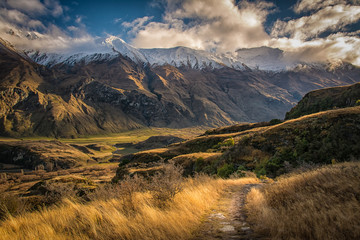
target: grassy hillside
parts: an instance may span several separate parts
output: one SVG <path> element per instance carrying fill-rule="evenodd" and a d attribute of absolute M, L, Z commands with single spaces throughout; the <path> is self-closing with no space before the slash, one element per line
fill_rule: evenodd
<path fill-rule="evenodd" d="M 46 141 L 43 140 L 39 141 L 20 141 L 0 142 L 0 164 L 10 164 L 19 166 L 19 168 L 35 169 L 41 167 L 42 171 L 44 169 L 51 171 L 54 169 L 64 169 L 81 165 L 91 162 L 95 162 L 93 158 L 76 147 L 55 140 L 51 141 Z"/>
<path fill-rule="evenodd" d="M 300 102 L 293 108 L 287 113 L 285 119 L 292 119 L 317 112 L 339 108 L 351 107 L 356 105 L 360 105 L 360 82 L 352 85 L 340 87 L 327 88 L 310 92 L 304 96 Z"/>
<path fill-rule="evenodd" d="M 225 159 L 236 164 L 240 164 L 246 168 L 255 170 L 259 175 L 277 176 L 302 165 L 323 164 L 329 164 L 333 162 L 341 162 L 359 158 L 360 156 L 360 107 L 347 108 L 327 111 L 309 115 L 282 123 L 271 127 L 264 128 L 257 132 L 238 139 L 237 144 L 224 154 Z"/>
<path fill-rule="evenodd" d="M 254 171 L 259 175 L 274 177 L 290 171 L 300 166 L 305 167 L 311 165 L 348 161 L 360 157 L 360 107 L 352 107 L 327 111 L 309 115 L 296 119 L 286 121 L 275 125 L 253 128 L 244 131 L 222 134 L 202 136 L 164 148 L 141 152 L 126 156 L 121 159 L 118 175 L 127 174 L 123 170 L 129 167 L 134 168 L 146 168 L 155 166 L 164 161 L 182 159 L 181 163 L 190 175 L 196 172 L 204 172 L 210 174 L 218 174 L 222 172 L 232 172 L 241 171 L 246 169 Z M 182 160 L 190 153 L 198 153 L 198 159 L 191 158 L 187 161 Z M 207 153 L 219 153 L 210 161 L 205 161 Z"/>
<path fill-rule="evenodd" d="M 337 164 L 302 173 L 282 177 L 274 184 L 268 185 L 261 189 L 254 189 L 248 194 L 246 207 L 249 214 L 250 221 L 254 224 L 256 231 L 272 239 L 360 239 L 360 187 L 359 183 L 360 175 L 360 162 L 349 163 Z"/>

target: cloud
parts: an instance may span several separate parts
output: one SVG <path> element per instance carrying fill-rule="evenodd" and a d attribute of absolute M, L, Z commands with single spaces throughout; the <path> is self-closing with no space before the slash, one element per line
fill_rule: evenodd
<path fill-rule="evenodd" d="M 58 17 L 62 15 L 64 11 L 62 7 L 59 3 L 59 2 L 51 0 L 45 0 L 45 5 L 54 17 Z"/>
<path fill-rule="evenodd" d="M 82 24 L 83 16 L 77 16 L 75 20 L 76 23 L 78 24 Z"/>
<path fill-rule="evenodd" d="M 0 12 L 1 16 L 0 19 L 4 20 L 5 21 L 13 22 L 19 24 L 24 24 L 29 20 L 28 16 L 17 10 L 9 10 L 2 8 L 1 10 L 0 8 Z"/>
<path fill-rule="evenodd" d="M 58 17 L 62 15 L 64 11 L 63 8 L 58 1 L 54 0 L 45 0 L 42 2 L 39 0 L 0 0 L 1 3 L 3 1 L 2 6 L 10 10 L 16 10 L 21 12 L 27 15 L 32 16 L 46 15 L 50 14 L 54 17 Z"/>
<path fill-rule="evenodd" d="M 345 27 L 350 24 L 359 22 L 360 16 L 360 6 L 357 6 L 360 2 L 359 0 L 301 0 L 294 7 L 295 13 L 311 12 L 311 14 L 287 21 L 276 20 L 271 33 L 272 38 L 269 42 L 269 46 L 284 49 L 289 60 L 311 62 L 330 60 L 329 61 L 341 60 L 350 62 L 356 65 L 360 65 L 360 39 L 359 37 L 360 31 L 346 31 Z"/>
<path fill-rule="evenodd" d="M 55 52 L 64 52 L 81 51 L 94 51 L 101 48 L 101 44 L 97 42 L 97 38 L 87 33 L 85 25 L 81 21 L 83 17 L 78 17 L 74 20 L 78 26 L 70 26 L 62 29 L 52 23 L 54 17 L 64 16 L 63 8 L 58 1 L 45 0 L 43 3 L 36 0 L 9 0 L 1 2 L 0 15 L 0 29 L 1 37 L 15 45 L 18 49 L 31 50 L 37 50 Z M 39 15 L 43 18 L 43 23 L 38 19 Z"/>
<path fill-rule="evenodd" d="M 306 62 L 317 62 L 332 61 L 341 60 L 353 63 L 354 64 L 360 66 L 360 38 L 353 36 L 347 36 L 341 33 L 333 34 L 326 38 L 320 39 L 320 38 L 309 41 L 302 41 L 297 39 L 287 38 L 283 38 L 273 39 L 269 42 L 269 46 L 284 49 L 287 59 L 291 62 L 303 61 Z"/>
<path fill-rule="evenodd" d="M 116 24 L 122 21 L 122 18 L 116 18 L 113 20 L 115 24 Z"/>
<path fill-rule="evenodd" d="M 123 22 L 122 25 L 123 26 L 126 28 L 130 28 L 132 30 L 128 33 L 132 34 L 136 34 L 141 28 L 142 30 L 145 24 L 145 23 L 153 19 L 153 17 L 151 16 L 143 16 L 145 17 L 135 19 L 134 21 L 130 22 Z"/>
<path fill-rule="evenodd" d="M 3 38 L 8 41 L 14 45 L 19 49 L 28 50 L 37 50 L 57 53 L 72 54 L 82 52 L 95 52 L 104 50 L 99 39 L 81 31 L 79 28 L 72 26 L 69 27 L 69 30 L 75 32 L 75 36 L 71 36 L 65 32 L 61 29 L 54 25 L 47 26 L 47 31 L 43 33 L 36 31 L 29 31 L 22 29 L 17 29 L 10 25 L 6 24 L 0 22 L 0 30 L 4 30 L 4 28 L 11 29 L 7 34 L 2 35 L 2 39 Z"/>
<path fill-rule="evenodd" d="M 292 38 L 305 40 L 313 37 L 317 37 L 318 35 L 327 31 L 338 31 L 347 25 L 357 22 L 360 18 L 360 6 L 356 6 L 346 5 L 339 4 L 339 5 L 325 7 L 319 10 L 314 14 L 285 22 L 286 21 L 277 20 L 274 25 L 271 34 L 274 37 L 279 37 L 288 36 Z"/>
<path fill-rule="evenodd" d="M 263 26 L 267 16 L 274 5 L 270 3 L 262 1 L 257 1 L 253 3 L 246 1 L 242 1 L 237 6 L 233 0 L 225 0 L 221 1 L 215 0 L 188 0 L 184 1 L 176 0 L 166 0 L 166 11 L 163 18 L 163 22 L 150 22 L 138 28 L 134 27 L 133 31 L 136 35 L 132 40 L 132 44 L 141 48 L 168 47 L 184 46 L 199 49 L 215 49 L 219 51 L 232 51 L 238 48 L 258 46 L 264 44 L 270 39 Z"/>
<path fill-rule="evenodd" d="M 42 14 L 46 12 L 46 7 L 38 0 L 7 0 L 6 2 L 9 7 L 19 10 L 25 13 L 38 13 Z"/>
<path fill-rule="evenodd" d="M 360 0 L 301 0 L 297 2 L 297 3 L 294 7 L 294 11 L 297 13 L 307 12 L 312 11 L 316 11 L 326 7 L 331 6 L 342 4 L 358 5 L 360 4 Z"/>

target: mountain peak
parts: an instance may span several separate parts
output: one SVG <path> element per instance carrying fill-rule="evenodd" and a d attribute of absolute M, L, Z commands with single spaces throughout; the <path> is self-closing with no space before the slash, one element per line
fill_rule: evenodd
<path fill-rule="evenodd" d="M 234 52 L 220 53 L 193 49 L 183 46 L 179 46 L 172 48 L 139 49 L 127 43 L 119 37 L 115 36 L 109 36 L 105 38 L 96 39 L 93 47 L 80 46 L 78 51 L 66 52 L 50 52 L 38 50 L 26 50 L 22 52 L 16 51 L 21 55 L 26 55 L 39 64 L 51 67 L 60 64 L 72 65 L 78 62 L 84 61 L 86 63 L 93 61 L 104 60 L 111 60 L 121 55 L 129 58 L 136 63 L 141 64 L 149 64 L 154 66 L 169 65 L 177 67 L 187 67 L 195 69 L 199 69 L 210 68 L 210 69 L 227 67 L 242 71 L 245 70 L 257 70 L 277 72 L 284 71 L 291 69 L 299 69 L 300 62 L 288 62 L 284 55 L 283 51 L 277 48 L 264 47 L 248 48 L 239 49 Z M 334 68 L 339 67 L 339 63 L 333 63 L 328 66 L 320 64 L 322 69 L 326 69 L 329 71 Z M 304 70 L 307 66 L 319 68 L 319 63 L 300 63 Z M 32 35 L 28 37 L 37 37 Z M 6 46 L 10 46 L 9 42 Z"/>

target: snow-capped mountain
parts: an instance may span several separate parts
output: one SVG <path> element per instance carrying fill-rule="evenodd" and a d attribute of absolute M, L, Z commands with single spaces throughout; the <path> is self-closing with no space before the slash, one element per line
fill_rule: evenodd
<path fill-rule="evenodd" d="M 156 49 L 139 49 L 128 44 L 120 38 L 113 36 L 102 40 L 101 45 L 96 52 L 92 51 L 75 53 L 50 53 L 32 50 L 25 53 L 38 64 L 49 66 L 53 66 L 57 64 L 67 64 L 72 65 L 83 60 L 86 64 L 91 61 L 106 60 L 110 60 L 116 57 L 120 54 L 129 58 L 135 62 L 161 66 L 169 64 L 176 67 L 185 66 L 196 69 L 211 68 L 221 68 L 225 66 L 239 70 L 243 70 L 248 68 L 269 71 L 279 71 L 284 70 L 290 65 L 283 59 L 283 54 L 282 50 L 265 47 L 246 49 L 241 49 L 233 53 L 221 53 L 209 52 L 202 50 L 197 50 L 185 47 L 181 47 Z"/>
<path fill-rule="evenodd" d="M 199 125 L 216 126 L 228 125 L 237 122 L 250 122 L 267 121 L 274 118 L 281 118 L 309 91 L 321 88 L 357 83 L 360 71 L 358 67 L 340 62 L 328 63 L 299 63 L 288 69 L 282 50 L 267 48 L 241 49 L 233 53 L 214 53 L 182 47 L 166 49 L 138 49 L 113 36 L 112 38 L 100 39 L 92 45 L 93 49 L 71 53 L 54 53 L 43 51 L 19 51 L 8 42 L 0 40 L 0 67 L 1 71 L 0 84 L 0 135 L 15 136 L 24 135 L 38 135 L 71 137 L 79 135 L 102 134 L 146 126 L 167 127 L 186 127 Z M 39 68 L 38 64 L 45 65 L 49 67 Z"/>

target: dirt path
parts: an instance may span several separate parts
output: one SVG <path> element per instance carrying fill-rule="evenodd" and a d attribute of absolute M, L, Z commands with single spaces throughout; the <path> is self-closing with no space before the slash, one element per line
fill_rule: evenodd
<path fill-rule="evenodd" d="M 246 222 L 247 218 L 244 208 L 247 193 L 253 188 L 261 187 L 261 184 L 246 184 L 244 185 L 232 186 L 225 192 L 224 196 L 220 200 L 215 210 L 214 208 L 209 216 L 205 219 L 200 228 L 196 231 L 192 240 L 208 240 L 221 239 L 230 240 L 239 239 L 243 240 L 248 239 L 261 239 L 252 230 L 250 225 Z"/>

